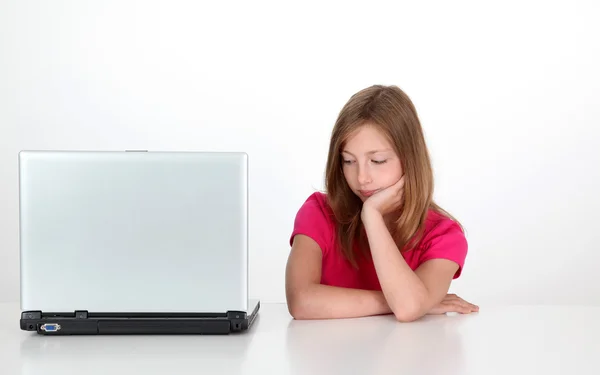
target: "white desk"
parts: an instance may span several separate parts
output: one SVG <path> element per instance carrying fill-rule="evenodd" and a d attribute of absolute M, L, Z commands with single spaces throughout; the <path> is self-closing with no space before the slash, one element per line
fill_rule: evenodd
<path fill-rule="evenodd" d="M 0 374 L 62 375 L 75 374 L 259 374 L 263 375 L 302 374 L 314 375 L 357 374 L 462 374 L 503 374 L 600 374 L 600 307 L 529 307 L 481 308 L 481 313 L 465 316 L 429 316 L 412 323 L 397 323 L 391 316 L 346 320 L 316 321 L 293 321 L 283 304 L 263 304 L 259 317 L 251 331 L 241 335 L 219 336 L 77 336 L 47 337 L 20 330 L 18 304 L 0 304 Z"/>

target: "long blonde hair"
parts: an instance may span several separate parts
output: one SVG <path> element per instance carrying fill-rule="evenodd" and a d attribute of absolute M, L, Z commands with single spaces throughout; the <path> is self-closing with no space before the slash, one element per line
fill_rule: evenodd
<path fill-rule="evenodd" d="M 325 176 L 325 185 L 329 204 L 336 218 L 338 243 L 345 258 L 357 269 L 357 255 L 367 255 L 368 244 L 361 220 L 362 201 L 354 194 L 346 182 L 342 168 L 341 152 L 349 136 L 365 123 L 373 124 L 387 137 L 400 159 L 405 178 L 402 209 L 397 212 L 393 219 L 394 225 L 390 231 L 400 251 L 412 250 L 422 237 L 429 209 L 433 210 L 456 221 L 453 217 L 437 205 L 433 200 L 434 183 L 432 167 L 422 128 L 415 108 L 409 97 L 397 86 L 374 85 L 360 91 L 353 95 L 340 111 L 332 131 Z M 356 244 L 362 251 L 358 254 L 353 250 Z"/>

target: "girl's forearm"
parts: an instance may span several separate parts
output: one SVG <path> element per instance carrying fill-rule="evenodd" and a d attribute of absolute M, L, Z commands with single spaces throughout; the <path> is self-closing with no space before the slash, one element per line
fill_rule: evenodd
<path fill-rule="evenodd" d="M 367 290 L 337 287 L 319 284 L 313 284 L 295 292 L 290 301 L 288 307 L 293 317 L 297 319 L 319 319 L 350 318 L 389 314 L 392 312 L 382 292 Z"/>
<path fill-rule="evenodd" d="M 428 291 L 420 279 L 408 265 L 397 247 L 389 231 L 381 214 L 375 210 L 371 211 L 367 210 L 362 216 L 378 278 L 385 297 L 392 311 L 399 320 L 406 321 L 414 320 L 425 314 L 431 307 L 427 305 L 428 297 Z"/>

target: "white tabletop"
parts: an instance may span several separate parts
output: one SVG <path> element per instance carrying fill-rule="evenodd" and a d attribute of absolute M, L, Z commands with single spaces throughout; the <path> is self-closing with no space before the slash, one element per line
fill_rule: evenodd
<path fill-rule="evenodd" d="M 245 334 L 224 336 L 65 336 L 47 337 L 19 330 L 19 304 L 0 304 L 0 373 L 4 375 L 15 374 L 166 374 L 331 374 L 462 374 L 600 374 L 600 307 L 544 306 L 482 307 L 479 313 L 470 315 L 428 316 L 413 323 L 398 323 L 390 316 L 343 320 L 317 321 L 294 321 L 283 304 L 263 304 L 255 326 Z"/>

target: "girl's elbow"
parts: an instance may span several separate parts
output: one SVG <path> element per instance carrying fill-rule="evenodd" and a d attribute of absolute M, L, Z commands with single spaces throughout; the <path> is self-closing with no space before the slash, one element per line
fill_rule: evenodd
<path fill-rule="evenodd" d="M 296 303 L 288 303 L 288 309 L 289 313 L 294 319 L 299 320 L 303 320 L 308 319 L 307 315 L 305 311 L 301 306 L 300 304 Z"/>
<path fill-rule="evenodd" d="M 398 308 L 393 309 L 393 313 L 397 321 L 405 323 L 415 321 L 419 319 L 424 315 L 420 306 L 420 305 L 415 303 L 415 304 L 405 305 L 397 307 Z"/>
<path fill-rule="evenodd" d="M 406 323 L 415 321 L 419 319 L 422 315 L 417 313 L 408 311 L 409 312 L 401 311 L 397 311 L 399 312 L 394 312 L 394 315 L 397 321 L 400 322 Z"/>
<path fill-rule="evenodd" d="M 287 297 L 287 305 L 289 314 L 296 320 L 303 320 L 310 319 L 310 316 L 303 299 L 301 293 L 295 293 Z"/>

